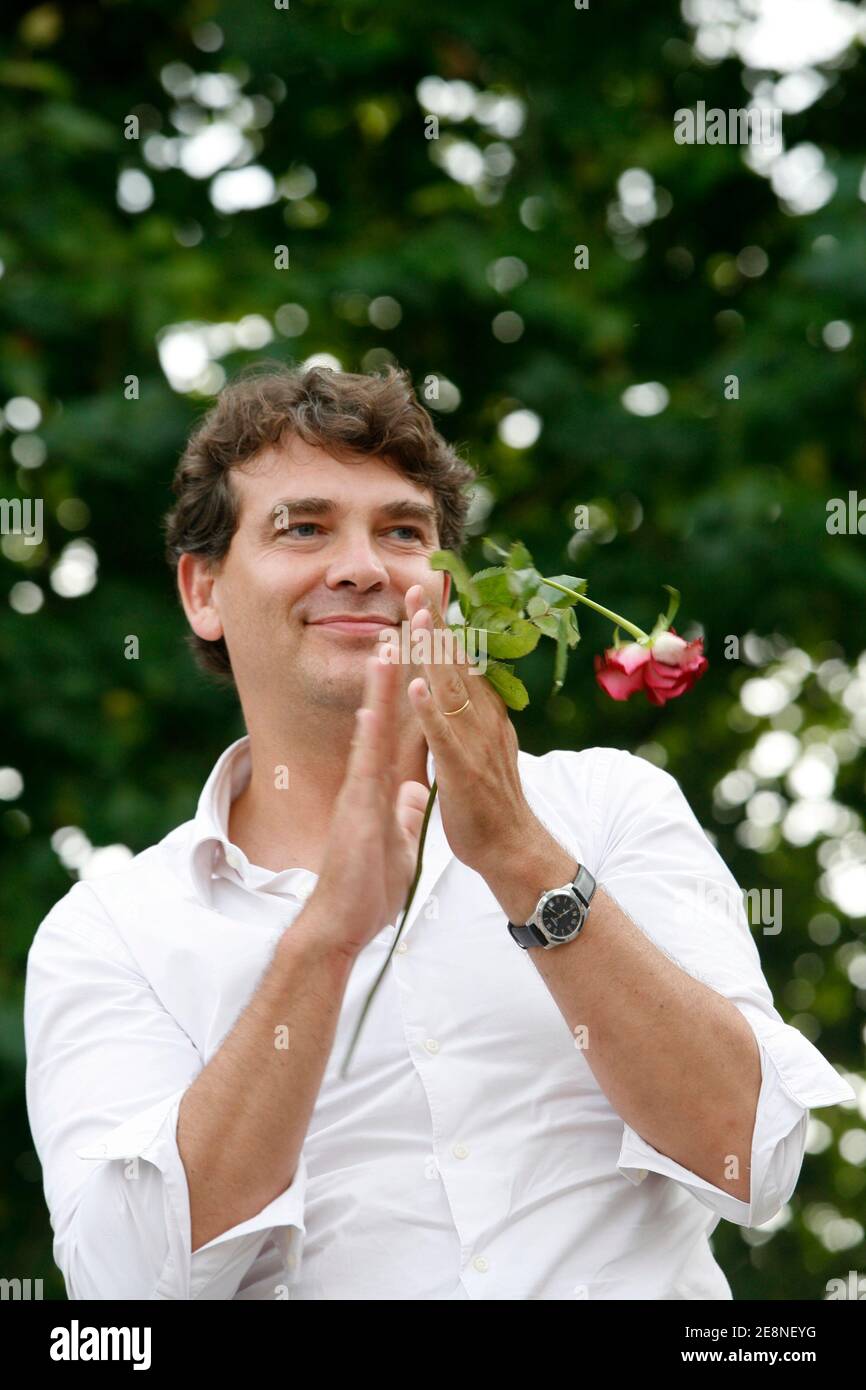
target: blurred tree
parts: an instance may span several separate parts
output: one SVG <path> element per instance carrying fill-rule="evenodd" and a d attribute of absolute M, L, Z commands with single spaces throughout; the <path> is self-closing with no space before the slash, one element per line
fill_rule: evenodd
<path fill-rule="evenodd" d="M 2 496 L 44 502 L 44 539 L 2 535 L 2 713 L 12 774 L 0 772 L 0 914 L 4 929 L 0 995 L 4 1268 L 47 1279 L 46 1292 L 63 1297 L 24 1110 L 20 1013 L 26 953 L 38 922 L 76 876 L 110 866 L 105 846 L 141 850 L 192 814 L 206 770 L 242 726 L 233 700 L 193 670 L 159 535 L 174 464 L 192 422 L 241 363 L 264 355 L 293 362 L 327 353 L 347 370 L 375 370 L 392 359 L 409 368 L 421 397 L 482 471 L 472 530 L 523 538 L 547 573 L 578 569 L 603 601 L 650 626 L 670 582 L 683 592 L 678 631 L 705 635 L 711 670 L 686 700 L 666 708 L 613 704 L 594 686 L 590 655 L 611 640 L 609 625 L 585 611 L 566 690 L 549 701 L 549 654 L 528 658 L 532 706 L 516 719 L 523 747 L 618 745 L 642 752 L 674 772 L 741 885 L 784 890 L 784 931 L 755 935 L 778 1006 L 838 1065 L 860 1067 L 866 994 L 862 817 L 866 667 L 856 615 L 866 593 L 866 559 L 858 534 L 828 535 L 827 504 L 861 482 L 866 306 L 863 151 L 866 81 L 854 27 L 834 45 L 820 25 L 772 35 L 764 53 L 735 0 L 722 20 L 701 0 L 645 6 L 527 6 L 297 1 L 288 9 L 242 3 L 72 0 L 6 9 L 0 52 L 0 262 L 0 390 L 5 412 L 0 458 Z M 818 1115 L 797 1195 L 773 1231 L 719 1225 L 713 1243 L 738 1298 L 822 1298 L 827 1279 L 864 1263 L 865 1134 L 856 1114 L 837 1107 Z M 701 102 L 724 111 L 754 101 L 784 108 L 784 150 L 675 143 L 674 111 Z M 815 758 L 830 772 L 816 795 L 808 774 Z"/>

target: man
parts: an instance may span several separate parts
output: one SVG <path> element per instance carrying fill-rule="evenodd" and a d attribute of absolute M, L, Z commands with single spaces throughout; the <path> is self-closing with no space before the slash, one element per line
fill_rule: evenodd
<path fill-rule="evenodd" d="M 254 375 L 229 386 L 191 440 L 178 468 L 166 539 L 195 648 L 206 668 L 235 684 L 248 734 L 223 752 L 206 783 L 195 816 L 113 875 L 76 883 L 39 926 L 27 963 L 27 1101 L 55 1236 L 54 1253 L 73 1299 L 731 1299 L 708 1239 L 721 1217 L 747 1227 L 765 1223 L 792 1194 L 802 1162 L 809 1107 L 855 1100 L 853 1089 L 773 1007 L 737 887 L 670 775 L 614 747 L 523 753 L 501 698 L 466 661 L 403 667 L 378 655 L 401 621 L 431 633 L 450 603 L 450 578 L 427 565 L 433 550 L 461 545 L 472 472 L 436 432 L 401 371 L 368 377 L 317 369 Z M 344 1075 L 342 1063 L 369 990 L 386 961 L 412 875 L 432 777 L 438 784 L 415 902 Z"/>

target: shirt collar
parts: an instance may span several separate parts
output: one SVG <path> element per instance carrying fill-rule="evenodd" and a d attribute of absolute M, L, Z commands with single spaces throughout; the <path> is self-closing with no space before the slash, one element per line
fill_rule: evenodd
<path fill-rule="evenodd" d="M 199 897 L 206 902 L 211 901 L 211 877 L 222 855 L 231 844 L 228 834 L 229 809 L 232 801 L 248 782 L 251 769 L 250 738 L 246 735 L 231 744 L 217 760 L 202 790 L 193 822 L 192 835 L 189 846 L 189 864 L 191 876 Z"/>
<path fill-rule="evenodd" d="M 188 850 L 190 874 L 199 899 L 210 904 L 212 892 L 211 879 L 221 857 L 232 844 L 228 834 L 230 804 L 248 783 L 251 771 L 250 737 L 245 735 L 229 745 L 217 760 L 201 792 L 192 826 L 192 834 Z M 429 785 L 435 777 L 435 764 L 432 752 L 428 751 L 426 770 Z"/>

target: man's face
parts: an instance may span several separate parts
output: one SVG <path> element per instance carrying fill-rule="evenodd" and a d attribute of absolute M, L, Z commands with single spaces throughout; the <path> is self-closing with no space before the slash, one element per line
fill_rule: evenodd
<path fill-rule="evenodd" d="M 444 612 L 450 586 L 447 575 L 430 571 L 426 557 L 440 547 L 433 492 L 406 478 L 378 457 L 344 464 L 323 450 L 294 437 L 286 447 L 265 451 L 253 463 L 232 470 L 231 481 L 239 500 L 239 524 L 213 585 L 212 598 L 229 651 L 239 692 L 248 700 L 297 701 L 353 711 L 362 701 L 365 659 L 382 644 L 378 633 L 405 620 L 404 594 L 409 587 L 420 582 Z M 406 666 L 405 683 L 419 674 L 417 667 Z"/>

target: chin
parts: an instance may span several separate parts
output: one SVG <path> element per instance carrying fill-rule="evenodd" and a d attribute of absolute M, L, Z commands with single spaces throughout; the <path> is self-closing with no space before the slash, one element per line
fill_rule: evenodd
<path fill-rule="evenodd" d="M 355 711 L 362 704 L 365 681 L 364 652 L 329 663 L 326 667 L 311 672 L 304 683 L 307 687 L 310 703 L 335 710 Z"/>

